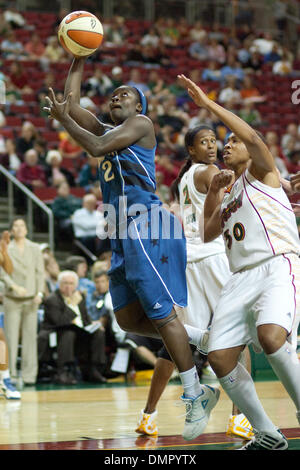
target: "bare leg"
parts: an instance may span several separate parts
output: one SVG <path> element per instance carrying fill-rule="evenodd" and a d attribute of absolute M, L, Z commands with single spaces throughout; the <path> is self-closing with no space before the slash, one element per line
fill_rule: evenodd
<path fill-rule="evenodd" d="M 147 318 L 139 301 L 136 301 L 131 304 L 116 312 L 115 315 L 120 327 L 126 331 L 138 334 L 143 336 L 147 336 L 162 339 L 172 359 L 177 367 L 179 372 L 183 372 L 192 369 L 194 366 L 191 349 L 188 341 L 188 337 L 183 325 L 178 318 L 174 309 L 173 309 L 167 318 L 160 320 L 154 320 L 152 321 Z"/>
<path fill-rule="evenodd" d="M 157 360 L 157 358 L 153 352 L 149 349 L 144 346 L 138 346 L 135 350 L 135 352 L 141 360 L 145 362 L 145 363 L 155 367 Z"/>
<path fill-rule="evenodd" d="M 145 413 L 149 414 L 153 413 L 156 409 L 157 404 L 170 379 L 171 376 L 174 369 L 174 363 L 162 358 L 158 358 L 155 367 L 151 382 L 149 393 L 147 399 L 146 405 L 144 411 Z"/>

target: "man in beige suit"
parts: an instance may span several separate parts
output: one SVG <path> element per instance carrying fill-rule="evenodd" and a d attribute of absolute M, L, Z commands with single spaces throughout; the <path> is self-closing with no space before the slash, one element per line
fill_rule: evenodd
<path fill-rule="evenodd" d="M 11 232 L 13 239 L 10 243 L 7 250 L 13 264 L 13 271 L 10 276 L 2 270 L 1 277 L 5 285 L 4 302 L 4 329 L 7 340 L 11 375 L 12 379 L 17 379 L 17 357 L 20 334 L 21 329 L 22 359 L 22 378 L 25 385 L 35 384 L 38 370 L 37 347 L 37 330 L 38 322 L 37 313 L 38 307 L 42 301 L 45 283 L 44 266 L 42 254 L 38 244 L 32 242 L 26 238 L 27 234 L 27 229 L 25 221 L 21 218 L 13 220 L 11 228 Z"/>

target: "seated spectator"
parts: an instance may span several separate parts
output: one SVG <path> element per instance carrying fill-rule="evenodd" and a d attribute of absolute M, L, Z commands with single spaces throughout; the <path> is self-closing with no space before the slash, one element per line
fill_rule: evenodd
<path fill-rule="evenodd" d="M 263 56 L 271 52 L 276 42 L 275 42 L 271 33 L 265 33 L 264 37 L 257 38 L 253 40 L 251 48 L 251 51 L 256 50 Z"/>
<path fill-rule="evenodd" d="M 261 55 L 258 51 L 254 50 L 251 54 L 250 59 L 246 62 L 248 63 L 243 64 L 245 68 L 245 70 L 248 70 L 255 73 L 257 75 L 261 75 L 262 71 L 263 59 Z"/>
<path fill-rule="evenodd" d="M 93 325 L 88 315 L 85 303 L 85 299 L 77 289 L 78 283 L 78 276 L 72 271 L 64 271 L 59 274 L 58 281 L 58 288 L 55 292 L 51 293 L 45 301 L 44 310 L 45 308 L 44 320 L 41 326 L 38 339 L 39 351 L 39 359 L 40 363 L 44 361 L 47 356 L 50 333 L 56 333 L 57 347 L 57 383 L 63 385 L 72 385 L 77 383 L 76 363 L 78 363 L 82 376 L 83 380 L 100 383 L 105 383 L 106 379 L 102 374 L 105 368 L 106 363 L 105 344 L 105 336 L 101 326 L 91 334 L 86 327 Z"/>
<path fill-rule="evenodd" d="M 74 271 L 77 275 L 79 280 L 77 288 L 84 296 L 86 300 L 86 305 L 88 309 L 91 302 L 91 297 L 95 290 L 95 285 L 93 281 L 87 276 L 89 267 L 86 258 L 82 256 L 69 256 L 66 261 L 66 268 Z"/>
<path fill-rule="evenodd" d="M 75 211 L 72 218 L 73 228 L 75 239 L 79 241 L 92 253 L 98 256 L 104 251 L 109 251 L 109 241 L 106 237 L 105 226 L 106 228 L 106 222 L 103 213 L 96 209 L 97 205 L 97 200 L 94 194 L 88 194 L 83 197 L 82 204 L 82 208 Z M 100 239 L 101 235 L 104 239 Z"/>
<path fill-rule="evenodd" d="M 204 38 L 197 40 L 199 41 L 194 42 L 189 46 L 188 50 L 189 54 L 191 57 L 200 61 L 204 61 L 209 59 L 209 53 L 206 36 Z"/>
<path fill-rule="evenodd" d="M 110 24 L 106 27 L 105 28 L 105 35 L 106 41 L 105 41 L 107 46 L 110 47 L 121 45 L 123 45 L 128 32 L 126 27 L 125 24 L 124 18 L 120 16 L 117 16 L 112 18 Z"/>
<path fill-rule="evenodd" d="M 161 76 L 157 70 L 151 70 L 148 76 L 148 80 L 147 84 L 149 88 L 152 95 L 155 95 L 156 100 L 160 95 L 164 95 L 166 91 L 167 87 L 167 85 L 165 81 Z M 150 108 L 150 102 L 149 104 L 149 110 Z M 151 96 L 152 100 L 153 96 Z"/>
<path fill-rule="evenodd" d="M 226 79 L 226 84 L 224 88 L 220 91 L 218 99 L 221 104 L 225 103 L 229 101 L 235 104 L 238 104 L 241 100 L 241 95 L 239 90 L 237 86 L 237 80 L 235 76 L 227 76 Z"/>
<path fill-rule="evenodd" d="M 1 154 L 0 159 L 1 164 L 13 174 L 17 174 L 16 173 L 20 167 L 22 162 L 20 157 L 21 156 L 17 154 L 15 141 L 12 139 L 6 139 L 5 143 L 5 147 L 6 153 Z"/>
<path fill-rule="evenodd" d="M 31 122 L 27 121 L 25 121 L 22 126 L 20 135 L 16 140 L 16 151 L 22 158 L 26 151 L 33 148 L 34 147 L 34 143 L 37 137 L 37 131 L 35 127 Z"/>
<path fill-rule="evenodd" d="M 176 25 L 175 20 L 174 18 L 168 17 L 166 21 L 165 28 L 162 30 L 161 37 L 162 40 L 165 45 L 174 47 L 177 45 L 180 38 L 180 32 Z"/>
<path fill-rule="evenodd" d="M 56 35 L 48 38 L 47 44 L 44 51 L 44 57 L 51 63 L 62 62 L 66 60 L 66 54 L 65 50 L 61 47 L 57 37 Z"/>
<path fill-rule="evenodd" d="M 242 108 L 239 113 L 239 116 L 251 126 L 254 127 L 260 125 L 262 122 L 261 116 L 259 112 L 255 107 L 253 102 L 246 99 Z"/>
<path fill-rule="evenodd" d="M 70 193 L 70 185 L 66 182 L 62 182 L 59 186 L 57 190 L 57 196 L 54 200 L 52 205 L 52 209 L 57 225 L 57 235 L 59 238 L 61 234 L 64 241 L 65 240 L 73 240 L 74 236 L 72 226 L 72 222 L 71 218 L 76 209 L 81 208 L 81 199 L 76 197 Z"/>
<path fill-rule="evenodd" d="M 227 77 L 230 76 L 234 76 L 241 82 L 244 78 L 244 72 L 241 66 L 241 65 L 236 59 L 235 55 L 231 54 L 229 54 L 227 58 L 226 64 L 221 68 L 221 76 L 223 83 L 225 82 Z"/>
<path fill-rule="evenodd" d="M 110 321 L 110 315 L 112 310 L 113 310 L 111 298 L 109 291 L 109 277 L 106 271 L 102 270 L 95 272 L 93 276 L 93 281 L 95 285 L 95 290 L 92 295 L 90 304 L 88 309 L 88 313 L 90 317 L 94 322 L 100 320 L 104 328 L 105 328 Z"/>
<path fill-rule="evenodd" d="M 10 2 L 10 4 L 6 9 L 4 13 L 4 17 L 6 22 L 10 24 L 11 28 L 16 29 L 20 28 L 24 28 L 26 25 L 26 21 L 22 14 L 20 12 L 17 7 L 14 6 L 13 2 Z"/>
<path fill-rule="evenodd" d="M 282 137 L 281 140 L 281 147 L 286 154 L 289 147 L 289 143 L 292 141 L 296 140 L 297 144 L 297 150 L 299 150 L 300 146 L 300 129 L 299 131 L 296 123 L 290 123 L 287 127 L 286 131 Z"/>
<path fill-rule="evenodd" d="M 191 40 L 192 41 L 200 41 L 204 39 L 207 35 L 206 30 L 203 28 L 202 23 L 202 22 L 198 20 L 194 24 L 191 28 L 189 33 L 189 37 Z"/>
<path fill-rule="evenodd" d="M 46 186 L 47 182 L 46 176 L 44 171 L 42 167 L 38 163 L 38 157 L 37 152 L 33 149 L 29 149 L 25 154 L 24 159 L 24 163 L 21 164 L 18 170 L 16 175 L 17 179 L 25 185 L 30 189 L 33 190 L 36 188 L 41 188 Z"/>
<path fill-rule="evenodd" d="M 113 90 L 113 84 L 111 80 L 103 71 L 100 67 L 96 67 L 96 68 L 92 76 L 90 77 L 83 83 L 82 88 L 87 95 L 87 96 L 91 97 L 100 95 L 101 96 L 105 96 Z"/>
<path fill-rule="evenodd" d="M 53 292 L 57 289 L 58 277 L 60 273 L 60 268 L 58 263 L 55 257 L 52 253 L 48 253 L 44 254 L 43 253 L 45 272 L 45 298 L 46 298 Z"/>
<path fill-rule="evenodd" d="M 260 99 L 262 98 L 258 89 L 253 85 L 253 81 L 251 77 L 247 75 L 244 79 L 241 85 L 240 93 L 243 100 L 248 99 L 246 100 L 253 99 L 253 101 L 257 101 L 257 98 L 261 101 Z"/>
<path fill-rule="evenodd" d="M 24 71 L 22 64 L 22 63 L 16 61 L 11 64 L 9 72 L 9 76 L 12 83 L 21 93 L 31 93 L 32 89 L 29 85 L 29 78 L 28 74 Z"/>
<path fill-rule="evenodd" d="M 157 48 L 159 44 L 160 38 L 155 28 L 153 27 L 151 27 L 147 33 L 142 37 L 141 41 L 141 45 L 144 46 L 149 45 L 155 48 Z"/>
<path fill-rule="evenodd" d="M 222 64 L 225 62 L 226 58 L 226 53 L 224 48 L 222 44 L 221 44 L 215 39 L 210 39 L 208 43 L 208 59 L 212 61 L 216 61 L 218 63 Z"/>
<path fill-rule="evenodd" d="M 271 51 L 265 54 L 264 57 L 264 63 L 274 63 L 280 60 L 281 60 L 281 55 L 280 50 L 278 44 L 274 44 Z"/>
<path fill-rule="evenodd" d="M 21 42 L 17 40 L 15 32 L 11 30 L 9 30 L 6 34 L 4 39 L 1 44 L 1 53 L 3 58 L 10 60 L 15 60 L 24 59 L 26 55 L 23 46 Z"/>
<path fill-rule="evenodd" d="M 290 174 L 295 174 L 299 172 L 300 170 L 300 149 L 296 150 L 295 148 L 295 150 L 291 150 L 288 154 L 288 161 L 287 168 Z"/>
<path fill-rule="evenodd" d="M 45 171 L 47 179 L 49 185 L 54 187 L 58 187 L 61 183 L 66 182 L 71 186 L 75 186 L 75 180 L 73 175 L 68 169 L 61 167 L 62 157 L 58 150 L 51 150 L 47 152 L 46 160 L 46 164 Z"/>
<path fill-rule="evenodd" d="M 99 182 L 99 167 L 98 160 L 97 158 L 89 157 L 87 162 L 81 169 L 79 173 L 78 180 L 79 186 L 84 188 L 86 192 L 90 191 L 94 185 L 94 184 Z"/>
<path fill-rule="evenodd" d="M 221 76 L 221 71 L 219 67 L 219 64 L 215 61 L 210 61 L 207 66 L 203 71 L 202 75 L 202 79 L 205 81 L 209 81 L 209 80 L 213 81 L 220 82 L 222 77 Z"/>
<path fill-rule="evenodd" d="M 117 66 L 116 66 L 112 68 L 111 74 L 111 78 L 113 89 L 115 89 L 124 84 L 123 71 L 121 67 Z"/>
<path fill-rule="evenodd" d="M 156 166 L 156 170 L 157 172 L 161 172 L 164 176 L 164 182 L 167 186 L 171 186 L 172 183 L 176 178 L 178 174 L 178 169 L 167 155 L 163 155 L 161 156 L 157 156 Z"/>
<path fill-rule="evenodd" d="M 67 134 L 65 138 L 63 138 L 59 145 L 59 150 L 63 158 L 75 159 L 81 156 L 83 152 L 83 150 L 69 134 Z"/>
<path fill-rule="evenodd" d="M 279 60 L 274 63 L 272 70 L 273 74 L 277 75 L 286 76 L 291 74 L 293 70 L 293 64 L 289 57 L 289 55 L 285 52 L 283 52 L 282 56 Z"/>
<path fill-rule="evenodd" d="M 7 32 L 11 30 L 11 26 L 9 22 L 5 19 L 5 15 L 1 10 L 0 12 L 0 31 L 1 37 L 5 36 L 7 33 Z"/>
<path fill-rule="evenodd" d="M 38 60 L 43 56 L 45 51 L 45 47 L 41 39 L 37 33 L 33 33 L 29 41 L 25 44 L 24 48 L 29 60 Z"/>
<path fill-rule="evenodd" d="M 140 71 L 137 69 L 132 69 L 130 72 L 129 81 L 125 84 L 128 86 L 136 87 L 140 89 L 143 93 L 146 93 L 150 91 L 148 85 L 142 80 Z"/>

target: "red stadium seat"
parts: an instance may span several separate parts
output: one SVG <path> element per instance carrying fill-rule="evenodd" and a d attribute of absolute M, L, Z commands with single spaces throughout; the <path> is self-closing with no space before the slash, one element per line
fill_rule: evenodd
<path fill-rule="evenodd" d="M 51 203 L 55 198 L 57 194 L 57 189 L 53 187 L 46 187 L 44 188 L 35 188 L 34 190 L 34 194 L 41 200 L 46 203 Z"/>
<path fill-rule="evenodd" d="M 20 117 L 14 116 L 6 116 L 6 122 L 7 126 L 16 127 L 21 127 L 23 123 L 22 119 Z"/>

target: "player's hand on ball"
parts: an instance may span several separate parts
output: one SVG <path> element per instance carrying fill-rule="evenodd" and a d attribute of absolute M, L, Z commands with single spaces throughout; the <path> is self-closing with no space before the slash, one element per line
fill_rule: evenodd
<path fill-rule="evenodd" d="M 69 114 L 70 105 L 71 101 L 72 93 L 69 93 L 67 97 L 64 101 L 61 102 L 57 101 L 55 94 L 52 88 L 49 88 L 50 96 L 46 96 L 46 98 L 48 105 L 47 107 L 44 107 L 44 110 L 48 111 L 49 115 L 49 117 L 53 118 L 60 122 L 65 117 Z"/>
<path fill-rule="evenodd" d="M 200 107 L 206 107 L 209 101 L 209 99 L 202 89 L 198 86 L 191 80 L 186 77 L 185 75 L 181 74 L 182 75 L 178 75 L 179 80 L 181 84 L 188 92 L 190 96 L 196 104 Z"/>
<path fill-rule="evenodd" d="M 220 189 L 228 187 L 234 182 L 234 172 L 230 170 L 223 170 L 219 173 L 214 175 L 212 179 L 211 184 L 210 186 L 212 191 L 218 192 Z"/>

